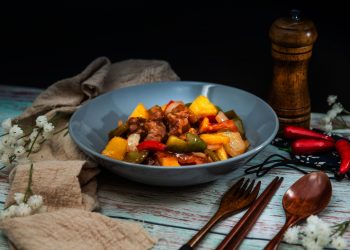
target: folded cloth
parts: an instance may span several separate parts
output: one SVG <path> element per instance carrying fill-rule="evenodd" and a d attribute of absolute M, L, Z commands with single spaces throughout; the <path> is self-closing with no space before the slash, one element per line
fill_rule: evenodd
<path fill-rule="evenodd" d="M 90 175 L 89 184 L 90 198 L 95 199 L 91 204 L 84 206 L 85 209 L 94 210 L 98 204 L 95 194 L 97 190 L 90 187 L 96 187 L 96 179 L 93 177 L 98 174 L 98 170 L 93 171 L 92 168 L 98 166 L 90 160 L 77 147 L 69 135 L 65 133 L 68 123 L 70 115 L 86 101 L 112 89 L 150 82 L 179 80 L 179 77 L 176 75 L 167 62 L 158 60 L 128 60 L 112 64 L 107 57 L 101 57 L 96 59 L 79 74 L 71 78 L 58 81 L 40 94 L 33 103 L 31 107 L 27 108 L 21 115 L 13 120 L 18 123 L 24 128 L 33 126 L 38 115 L 45 115 L 50 119 L 55 120 L 55 131 L 59 131 L 63 130 L 63 132 L 54 134 L 53 138 L 44 142 L 38 152 L 31 154 L 30 159 L 35 162 L 41 161 L 43 165 L 50 165 L 52 160 L 69 161 L 63 164 L 55 164 L 57 168 L 64 165 L 68 166 L 77 164 L 82 166 L 79 176 Z M 40 182 L 36 183 L 38 191 L 42 189 L 39 183 L 46 183 L 42 178 Z M 72 169 L 70 175 L 75 176 L 76 172 Z M 80 160 L 81 162 L 72 162 L 71 160 Z M 17 190 L 17 187 L 12 187 L 13 190 Z M 85 164 L 85 161 L 89 161 L 89 164 Z"/>
<path fill-rule="evenodd" d="M 3 220 L 1 227 L 17 249 L 148 249 L 155 243 L 141 228 L 130 222 L 117 222 L 98 214 L 85 212 L 82 210 L 93 211 L 99 206 L 96 197 L 97 186 L 96 177 L 99 171 L 97 164 L 88 159 L 76 146 L 66 131 L 70 115 L 86 101 L 112 89 L 150 82 L 180 80 L 167 62 L 156 60 L 129 60 L 111 64 L 108 58 L 102 57 L 96 59 L 79 74 L 73 77 L 56 82 L 38 96 L 31 106 L 13 120 L 24 129 L 35 125 L 35 119 L 40 115 L 44 115 L 54 123 L 56 132 L 52 138 L 43 142 L 38 152 L 34 152 L 30 155 L 30 159 L 33 163 L 32 186 L 33 193 L 42 195 L 48 213 L 35 215 L 27 217 Z M 29 164 L 23 163 L 14 168 L 10 174 L 10 189 L 5 206 L 14 204 L 14 193 L 18 192 L 25 193 L 29 177 Z M 67 208 L 73 208 L 81 210 L 67 210 L 60 212 L 54 212 Z"/>
<path fill-rule="evenodd" d="M 40 250 L 55 249 L 79 249 L 88 250 L 111 249 L 130 250 L 149 249 L 154 245 L 155 241 L 138 223 L 124 221 L 110 218 L 100 214 L 92 212 L 83 211 L 79 209 L 63 209 L 55 212 L 35 214 L 31 216 L 6 219 L 0 223 L 0 227 L 8 237 L 11 243 L 13 243 L 17 249 Z"/>
<path fill-rule="evenodd" d="M 35 166 L 33 167 L 31 188 L 34 194 L 41 195 L 44 201 L 46 211 L 52 211 L 64 208 L 78 208 L 88 210 L 93 210 L 96 206 L 96 181 L 92 181 L 98 172 L 99 170 L 88 162 L 79 160 L 65 161 L 41 161 L 35 162 Z M 14 196 L 15 193 L 25 193 L 27 188 L 29 177 L 30 164 L 23 164 L 16 167 L 10 178 L 10 188 L 5 205 L 7 207 L 15 203 Z M 84 174 L 82 174 L 82 168 L 85 168 Z"/>

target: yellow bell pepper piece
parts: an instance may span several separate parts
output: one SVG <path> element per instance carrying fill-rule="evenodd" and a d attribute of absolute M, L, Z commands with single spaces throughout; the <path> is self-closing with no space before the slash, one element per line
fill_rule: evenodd
<path fill-rule="evenodd" d="M 127 150 L 127 140 L 123 138 L 119 137 L 113 137 L 108 143 L 105 148 L 102 152 L 102 154 L 108 157 L 118 160 L 123 160 Z"/>
<path fill-rule="evenodd" d="M 201 134 L 200 137 L 206 144 L 225 144 L 229 143 L 230 139 L 230 138 L 226 136 L 221 134 L 216 133 L 214 134 Z"/>
<path fill-rule="evenodd" d="M 159 159 L 161 166 L 180 166 L 180 164 L 179 164 L 177 159 L 175 159 L 177 158 L 172 156 L 169 156 L 160 158 Z"/>
<path fill-rule="evenodd" d="M 214 104 L 210 102 L 210 100 L 206 97 L 202 95 L 200 95 L 193 101 L 189 108 L 195 115 L 203 117 L 211 115 L 216 115 L 218 112 L 218 110 Z"/>
<path fill-rule="evenodd" d="M 232 157 L 234 157 L 243 153 L 247 150 L 247 144 L 242 138 L 239 132 L 235 132 L 228 131 L 224 132 L 219 133 L 223 135 L 229 137 L 229 143 L 225 144 L 224 145 L 225 151 Z"/>
<path fill-rule="evenodd" d="M 139 103 L 133 111 L 129 117 L 129 118 L 134 117 L 138 117 L 142 118 L 147 119 L 149 118 L 149 114 L 147 110 L 142 103 Z"/>
<path fill-rule="evenodd" d="M 210 123 L 208 118 L 206 117 L 205 116 L 200 124 L 199 129 L 199 133 L 203 133 L 203 132 L 207 131 L 208 128 Z"/>
<path fill-rule="evenodd" d="M 221 146 L 217 151 L 216 149 L 216 153 L 220 160 L 224 160 L 228 159 L 228 156 L 223 146 Z"/>

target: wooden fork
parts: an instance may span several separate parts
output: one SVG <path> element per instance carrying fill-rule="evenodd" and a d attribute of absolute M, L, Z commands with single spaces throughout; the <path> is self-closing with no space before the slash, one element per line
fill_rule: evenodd
<path fill-rule="evenodd" d="M 208 222 L 195 236 L 178 250 L 189 250 L 193 249 L 206 234 L 216 223 L 225 218 L 235 213 L 237 213 L 248 207 L 256 198 L 259 192 L 261 183 L 260 180 L 254 188 L 255 180 L 254 180 L 249 184 L 250 180 L 242 178 L 229 189 L 224 195 L 221 200 L 219 208 L 213 216 Z"/>

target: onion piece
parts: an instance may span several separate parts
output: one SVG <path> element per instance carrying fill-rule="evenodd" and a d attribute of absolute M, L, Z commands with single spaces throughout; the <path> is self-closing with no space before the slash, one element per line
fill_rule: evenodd
<path fill-rule="evenodd" d="M 217 115 L 216 114 L 215 119 L 218 123 L 228 120 L 228 117 L 221 111 L 219 111 Z"/>
<path fill-rule="evenodd" d="M 164 112 L 166 113 L 164 114 L 166 114 L 170 113 L 173 109 L 177 107 L 179 105 L 184 103 L 180 101 L 175 101 L 171 103 L 166 107 L 166 108 Z"/>
<path fill-rule="evenodd" d="M 140 134 L 134 133 L 132 134 L 130 134 L 127 139 L 127 150 L 128 152 L 137 151 L 137 146 L 139 143 L 141 137 Z"/>
<path fill-rule="evenodd" d="M 215 151 L 216 150 L 220 149 L 222 146 L 222 144 L 207 144 L 207 149 Z"/>
<path fill-rule="evenodd" d="M 206 155 L 204 153 L 200 152 L 192 152 L 192 154 L 199 157 L 206 158 Z"/>

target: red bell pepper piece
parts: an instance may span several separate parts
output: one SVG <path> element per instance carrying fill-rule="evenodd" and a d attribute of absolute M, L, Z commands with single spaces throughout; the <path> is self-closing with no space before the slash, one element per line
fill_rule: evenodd
<path fill-rule="evenodd" d="M 233 132 L 237 132 L 238 130 L 237 126 L 235 125 L 234 121 L 230 120 L 227 120 L 222 122 L 214 124 L 210 123 L 204 128 L 202 130 L 204 131 L 200 131 L 201 133 L 206 132 L 214 132 L 225 129 L 231 130 Z"/>
<path fill-rule="evenodd" d="M 139 144 L 138 143 L 137 149 L 140 151 L 146 150 L 155 151 L 164 151 L 166 149 L 166 145 L 157 141 L 154 141 L 150 140 L 148 141 L 144 141 Z"/>
<path fill-rule="evenodd" d="M 325 152 L 330 150 L 334 148 L 335 144 L 334 142 L 321 139 L 305 138 L 301 138 L 293 141 L 291 145 L 292 153 L 297 154 L 301 154 L 305 155 L 310 154 Z"/>
<path fill-rule="evenodd" d="M 337 141 L 335 145 L 336 149 L 340 156 L 341 162 L 340 167 L 338 173 L 338 175 L 343 175 L 349 171 L 350 167 L 350 145 L 349 141 L 342 139 L 341 139 Z"/>
<path fill-rule="evenodd" d="M 169 107 L 169 105 L 175 102 L 172 100 L 170 100 L 165 107 L 164 111 L 165 110 Z"/>
<path fill-rule="evenodd" d="M 286 126 L 283 131 L 284 133 L 285 138 L 292 139 L 306 138 L 321 139 L 334 142 L 334 139 L 331 137 L 327 135 L 322 134 L 302 127 L 294 126 Z"/>

